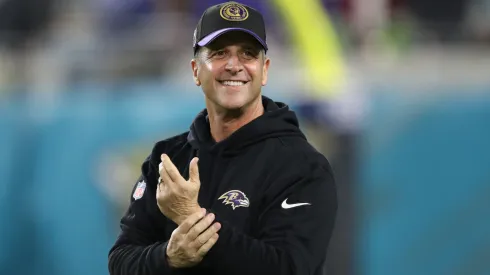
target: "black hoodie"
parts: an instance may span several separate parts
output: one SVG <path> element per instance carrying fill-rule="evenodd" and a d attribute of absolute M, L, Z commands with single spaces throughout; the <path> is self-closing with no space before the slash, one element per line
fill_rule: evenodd
<path fill-rule="evenodd" d="M 142 174 L 134 188 L 129 209 L 121 221 L 121 232 L 109 255 L 109 269 L 111 275 L 166 275 L 170 274 L 257 275 L 315 275 L 323 274 L 323 268 L 337 210 L 337 197 L 333 175 L 327 159 L 313 148 L 300 130 L 295 113 L 285 104 L 273 101 L 264 96 L 263 101 L 265 113 L 236 131 L 226 139 L 217 143 L 212 139 L 205 109 L 197 116 L 188 132 L 157 143 L 142 166 Z M 160 212 L 156 202 L 156 191 L 160 158 L 164 152 L 169 156 L 184 178 L 188 178 L 189 161 L 195 156 L 199 157 L 199 169 L 201 185 L 198 201 L 200 206 L 214 213 L 217 221 L 222 224 L 217 242 L 197 266 L 185 269 L 171 269 L 166 261 L 166 246 L 172 232 L 177 226 Z"/>

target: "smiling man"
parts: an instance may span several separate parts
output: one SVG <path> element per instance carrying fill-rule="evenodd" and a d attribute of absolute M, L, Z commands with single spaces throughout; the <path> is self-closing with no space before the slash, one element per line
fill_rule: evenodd
<path fill-rule="evenodd" d="M 235 2 L 228 2 L 208 8 L 203 14 L 194 33 L 194 57 L 191 64 L 195 84 L 201 87 L 205 97 L 206 108 L 196 118 L 186 133 L 158 142 L 142 166 L 142 174 L 135 185 L 127 214 L 121 220 L 121 232 L 109 255 L 109 270 L 112 275 L 189 274 L 211 274 L 215 275 L 244 274 L 290 275 L 322 274 L 337 209 L 337 198 L 333 174 L 327 159 L 311 146 L 301 131 L 295 114 L 286 104 L 274 101 L 261 94 L 261 87 L 266 85 L 270 61 L 266 55 L 267 49 L 264 21 L 261 14 L 252 8 Z"/>

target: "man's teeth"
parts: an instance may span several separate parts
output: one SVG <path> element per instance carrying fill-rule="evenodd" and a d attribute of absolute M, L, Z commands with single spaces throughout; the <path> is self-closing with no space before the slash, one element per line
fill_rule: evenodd
<path fill-rule="evenodd" d="M 245 82 L 239 81 L 223 81 L 223 83 L 222 81 L 223 85 L 230 86 L 240 86 L 245 84 Z"/>

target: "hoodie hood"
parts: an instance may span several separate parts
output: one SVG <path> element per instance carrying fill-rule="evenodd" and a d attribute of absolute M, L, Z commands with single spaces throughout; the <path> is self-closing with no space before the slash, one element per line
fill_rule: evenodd
<path fill-rule="evenodd" d="M 298 120 L 295 113 L 289 109 L 288 105 L 280 102 L 275 102 L 268 97 L 262 96 L 262 101 L 264 108 L 264 114 L 238 129 L 226 139 L 220 142 L 215 142 L 211 135 L 209 122 L 207 116 L 208 114 L 206 109 L 199 113 L 190 127 L 190 131 L 187 139 L 194 149 L 207 151 L 211 153 L 217 153 L 234 154 L 249 146 L 266 139 L 271 138 L 290 136 L 297 136 L 306 139 L 304 135 L 300 130 Z"/>

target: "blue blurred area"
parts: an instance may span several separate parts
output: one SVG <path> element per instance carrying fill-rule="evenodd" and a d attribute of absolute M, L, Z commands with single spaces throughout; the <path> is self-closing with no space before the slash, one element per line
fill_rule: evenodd
<path fill-rule="evenodd" d="M 369 117 L 365 135 L 362 139 L 359 163 L 361 170 L 361 188 L 357 191 L 364 225 L 358 232 L 362 241 L 360 246 L 361 274 L 489 274 L 490 264 L 484 255 L 489 255 L 490 227 L 490 169 L 490 88 L 476 89 L 461 89 L 451 94 L 442 96 L 435 90 L 425 93 L 439 96 L 422 96 L 415 99 L 407 97 L 410 92 L 400 94 L 386 93 L 373 99 L 373 109 Z"/>
<path fill-rule="evenodd" d="M 95 171 L 102 152 L 109 150 L 119 151 L 142 143 L 148 153 L 155 141 L 186 130 L 194 117 L 204 107 L 202 94 L 159 93 L 154 91 L 178 91 L 185 88 L 168 85 L 141 84 L 125 86 L 125 91 L 115 92 L 106 87 L 78 87 L 67 93 L 61 93 L 51 102 L 39 102 L 19 93 L 1 102 L 0 113 L 0 179 L 0 212 L 2 217 L 0 227 L 0 265 L 5 274 L 49 274 L 58 275 L 107 274 L 107 253 L 116 237 L 119 217 L 114 205 L 101 190 Z M 489 187 L 490 139 L 490 88 L 464 88 L 454 93 L 446 94 L 429 91 L 436 96 L 407 97 L 405 93 L 388 93 L 381 90 L 373 95 L 371 113 L 366 117 L 364 133 L 360 137 L 357 169 L 361 172 L 356 193 L 359 201 L 357 212 L 361 213 L 362 225 L 357 231 L 359 268 L 360 274 L 480 274 L 475 271 L 490 270 L 489 264 L 480 255 L 487 255 L 490 227 L 490 191 Z M 126 179 L 131 184 L 135 179 Z"/>

